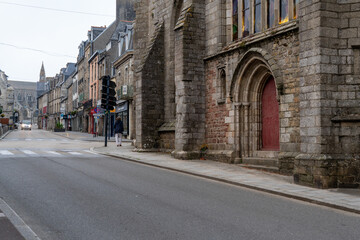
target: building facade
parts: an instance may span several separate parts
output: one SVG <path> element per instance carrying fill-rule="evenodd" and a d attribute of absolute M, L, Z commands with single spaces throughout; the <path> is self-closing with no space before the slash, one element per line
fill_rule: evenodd
<path fill-rule="evenodd" d="M 8 82 L 8 77 L 5 73 L 4 71 L 0 70 L 0 115 L 4 114 L 2 115 L 5 117 L 0 116 L 0 118 L 9 119 L 13 117 L 14 103 L 14 91 L 13 87 L 10 86 Z"/>
<path fill-rule="evenodd" d="M 204 147 L 209 148 L 206 152 L 208 158 L 229 163 L 261 164 L 276 167 L 280 172 L 293 175 L 295 182 L 322 188 L 344 186 L 357 186 L 360 181 L 360 141 L 359 137 L 360 115 L 359 74 L 360 25 L 357 17 L 360 13 L 359 1 L 325 0 L 202 0 L 157 1 L 137 1 L 135 8 L 137 14 L 134 36 L 134 64 L 136 87 L 136 147 L 140 149 L 162 148 L 173 151 L 173 156 L 184 159 L 197 158 Z"/>
<path fill-rule="evenodd" d="M 8 81 L 8 83 L 14 90 L 13 94 L 14 96 L 14 105 L 13 110 L 17 112 L 18 112 L 19 116 L 18 120 L 21 121 L 26 120 L 30 120 L 34 123 L 38 122 L 37 121 L 37 115 L 36 117 L 37 109 L 37 88 L 36 83 L 32 82 L 16 81 Z"/>
<path fill-rule="evenodd" d="M 115 117 L 121 117 L 124 125 L 124 136 L 130 139 L 135 139 L 136 135 L 135 112 L 135 100 L 134 96 L 135 90 L 135 86 L 133 70 L 133 25 L 126 25 L 123 31 L 118 32 L 118 58 L 111 64 L 113 65 L 112 78 L 116 83 L 117 89 L 117 105 L 115 111 Z"/>

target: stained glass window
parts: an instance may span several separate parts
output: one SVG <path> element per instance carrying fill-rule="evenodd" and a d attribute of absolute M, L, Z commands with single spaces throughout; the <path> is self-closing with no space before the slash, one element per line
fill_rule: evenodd
<path fill-rule="evenodd" d="M 274 27 L 275 20 L 274 5 L 274 1 L 276 0 L 268 0 L 267 3 L 268 3 L 267 8 L 267 27 L 270 28 Z"/>
<path fill-rule="evenodd" d="M 261 30 L 261 0 L 255 0 L 254 5 L 254 22 L 255 20 L 254 29 L 254 33 L 260 32 Z"/>
<path fill-rule="evenodd" d="M 242 28 L 242 36 L 245 37 L 249 35 L 250 31 L 250 17 L 249 19 L 250 13 L 250 0 L 243 0 L 243 16 L 242 21 L 243 19 Z"/>
<path fill-rule="evenodd" d="M 292 0 L 294 1 L 293 6 L 293 13 L 294 19 L 297 19 L 297 9 L 299 1 L 300 0 Z"/>
<path fill-rule="evenodd" d="M 233 0 L 233 4 L 232 21 L 233 21 L 232 28 L 233 36 L 233 40 L 237 40 L 238 38 L 238 0 Z"/>
<path fill-rule="evenodd" d="M 279 1 L 280 5 L 280 20 L 279 24 L 281 24 L 287 22 L 288 22 L 289 18 L 288 17 L 288 1 L 290 0 L 281 0 Z"/>

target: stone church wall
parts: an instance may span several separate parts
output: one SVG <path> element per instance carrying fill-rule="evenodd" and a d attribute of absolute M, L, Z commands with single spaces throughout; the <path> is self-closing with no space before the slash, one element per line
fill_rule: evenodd
<path fill-rule="evenodd" d="M 352 0 L 348 1 L 340 0 L 314 1 L 301 1 L 300 6 L 300 63 L 302 75 L 300 79 L 301 93 L 300 97 L 301 115 L 300 129 L 301 135 L 301 150 L 302 154 L 297 157 L 295 163 L 295 181 L 302 184 L 320 187 L 355 186 L 359 184 L 359 160 L 360 147 L 359 130 L 360 123 L 359 68 L 358 56 L 360 43 L 360 2 Z"/>
<path fill-rule="evenodd" d="M 283 159 L 296 156 L 300 152 L 299 111 L 299 68 L 298 64 L 299 48 L 298 32 L 296 26 L 280 34 L 258 41 L 248 44 L 239 43 L 230 50 L 210 58 L 206 62 L 206 84 L 207 88 L 206 123 L 206 141 L 209 145 L 210 150 L 209 155 L 216 159 L 227 162 L 234 162 L 236 154 L 234 151 L 236 125 L 235 121 L 234 106 L 235 99 L 231 99 L 231 84 L 234 79 L 234 75 L 240 60 L 248 51 L 256 50 L 264 53 L 273 73 L 277 73 L 278 77 L 275 79 L 277 84 L 278 99 L 280 106 L 280 152 Z M 219 73 L 223 68 L 226 73 L 226 99 L 221 102 Z M 279 164 L 285 164 L 279 168 L 291 171 L 293 165 L 285 160 Z"/>

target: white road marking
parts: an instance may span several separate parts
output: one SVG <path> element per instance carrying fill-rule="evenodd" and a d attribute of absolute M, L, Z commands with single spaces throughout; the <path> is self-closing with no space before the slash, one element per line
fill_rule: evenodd
<path fill-rule="evenodd" d="M 14 154 L 7 150 L 0 150 L 0 154 L 3 155 L 14 155 Z"/>
<path fill-rule="evenodd" d="M 34 139 L 25 139 L 25 141 L 32 141 Z"/>
<path fill-rule="evenodd" d="M 89 150 L 83 150 L 83 151 L 91 154 L 98 155 L 98 154 Z"/>
<path fill-rule="evenodd" d="M 32 230 L 19 216 L 4 200 L 0 199 L 0 208 L 4 213 L 10 221 L 14 226 L 20 233 L 24 238 L 24 239 L 35 240 L 40 240 L 40 239 Z"/>
<path fill-rule="evenodd" d="M 69 154 L 76 155 L 83 155 L 81 153 L 77 152 L 68 152 Z"/>
<path fill-rule="evenodd" d="M 36 155 L 38 154 L 34 152 L 29 150 L 20 150 L 26 154 L 32 155 Z"/>
<path fill-rule="evenodd" d="M 62 155 L 60 153 L 53 151 L 46 151 L 49 153 L 55 155 Z"/>

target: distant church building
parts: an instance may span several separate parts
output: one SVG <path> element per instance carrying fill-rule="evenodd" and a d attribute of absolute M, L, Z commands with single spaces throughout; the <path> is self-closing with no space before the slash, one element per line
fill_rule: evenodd
<path fill-rule="evenodd" d="M 46 78 L 45 70 L 44 65 L 44 63 L 43 62 L 41 68 L 40 72 L 39 81 L 36 83 L 37 97 L 41 96 L 41 95 L 47 91 L 48 91 L 46 81 L 47 83 Z"/>
<path fill-rule="evenodd" d="M 255 164 L 270 166 L 284 173 L 293 175 L 295 182 L 322 188 L 344 186 L 358 186 L 360 182 L 360 27 L 358 19 L 360 12 L 357 1 L 323 0 L 215 0 L 211 1 L 195 0 L 140 0 L 135 4 L 136 22 L 134 37 L 134 57 L 136 89 L 136 147 L 140 149 L 160 149 L 171 152 L 175 157 L 186 159 L 198 158 L 203 149 L 207 158 L 230 163 Z"/>
<path fill-rule="evenodd" d="M 8 81 L 9 85 L 14 89 L 14 110 L 18 112 L 19 114 L 19 121 L 26 120 L 34 120 L 34 122 L 38 121 L 34 119 L 37 111 L 37 93 L 36 84 L 35 82 L 15 81 Z"/>

